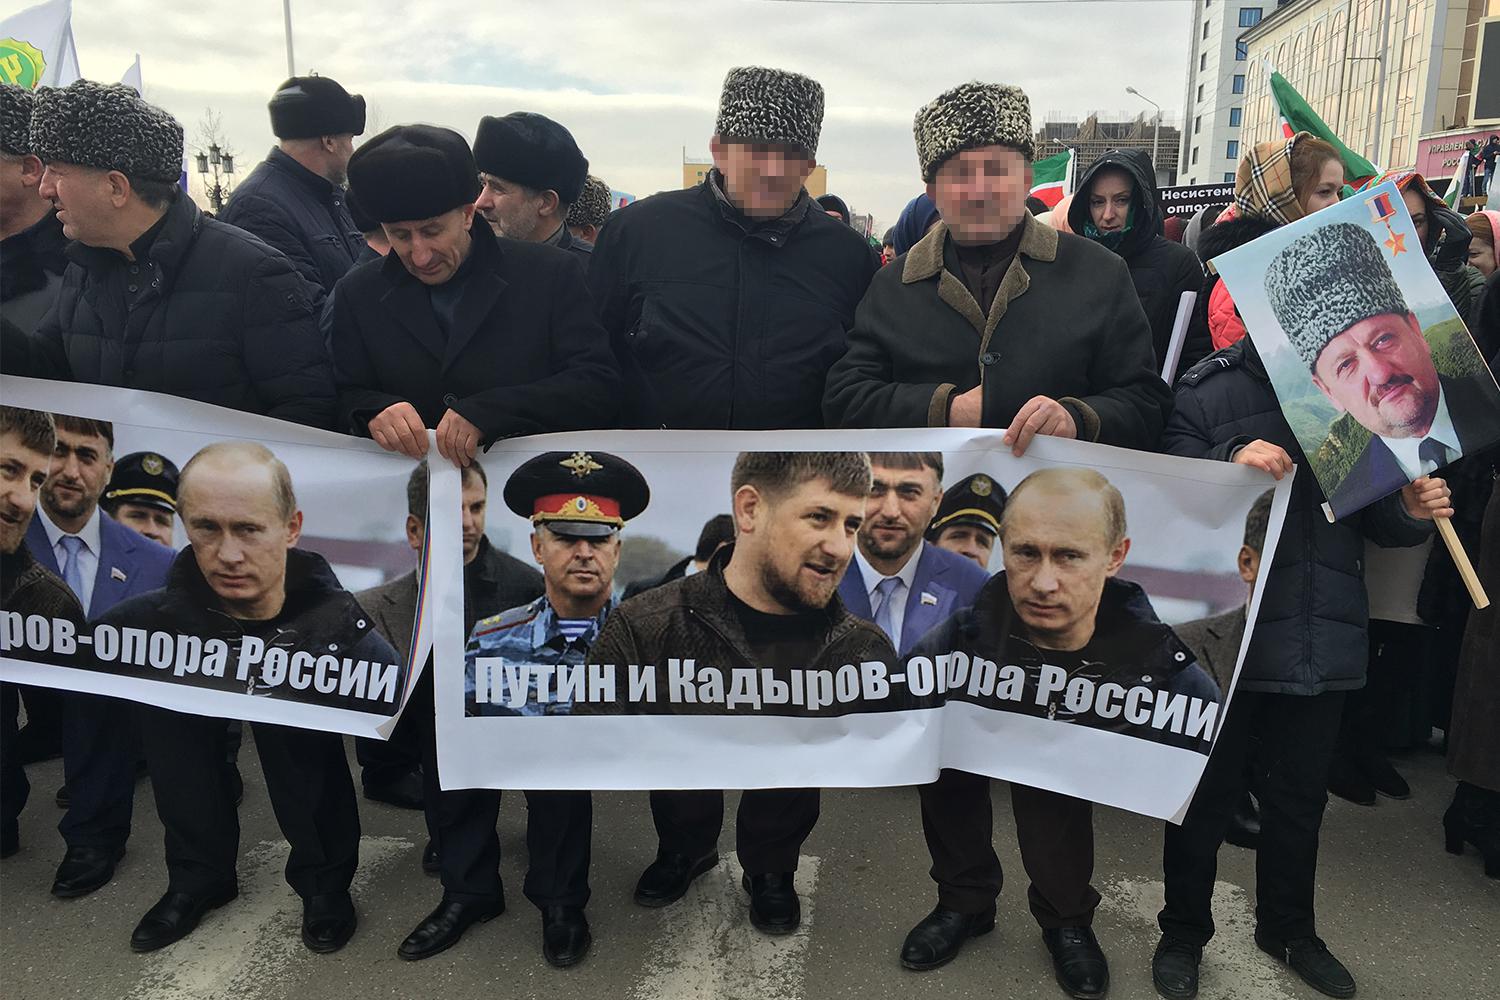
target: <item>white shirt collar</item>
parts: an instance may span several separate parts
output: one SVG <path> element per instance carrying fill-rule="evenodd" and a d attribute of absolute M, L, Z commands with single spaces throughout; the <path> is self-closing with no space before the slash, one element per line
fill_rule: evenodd
<path fill-rule="evenodd" d="M 77 534 L 96 558 L 101 558 L 101 512 L 97 504 L 89 519 L 81 530 Z M 48 538 L 49 545 L 56 551 L 59 540 L 67 533 L 53 522 L 50 515 L 38 504 L 43 514 L 41 521 Z"/>
<path fill-rule="evenodd" d="M 1380 440 L 1386 445 L 1409 480 L 1413 480 L 1425 474 L 1421 469 L 1419 450 L 1422 442 L 1430 438 L 1438 441 L 1451 450 L 1451 457 L 1456 458 L 1462 454 L 1462 449 L 1447 406 L 1444 392 L 1440 384 L 1437 408 L 1427 435 L 1401 438 L 1390 438 L 1382 436 Z"/>
<path fill-rule="evenodd" d="M 856 544 L 854 558 L 858 566 L 867 595 L 872 599 L 879 584 L 885 577 L 878 571 L 874 569 Z M 927 543 L 923 539 L 912 551 L 903 567 L 894 576 L 902 580 L 908 594 L 912 591 L 917 568 Z"/>

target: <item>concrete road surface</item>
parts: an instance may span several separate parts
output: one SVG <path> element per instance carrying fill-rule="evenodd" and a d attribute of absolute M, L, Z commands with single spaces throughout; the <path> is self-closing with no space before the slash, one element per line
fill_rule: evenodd
<path fill-rule="evenodd" d="M 972 942 L 950 966 L 927 973 L 904 972 L 895 958 L 904 934 L 934 903 L 913 789 L 827 792 L 821 821 L 805 848 L 798 878 L 804 901 L 804 927 L 790 938 L 768 939 L 750 928 L 729 832 L 721 842 L 727 858 L 679 903 L 663 910 L 643 910 L 629 899 L 635 878 L 654 853 L 654 836 L 643 792 L 596 795 L 591 921 L 596 944 L 584 964 L 565 972 L 549 968 L 540 957 L 540 918 L 520 893 L 525 854 L 523 796 L 507 796 L 500 827 L 509 910 L 440 956 L 413 964 L 396 958 L 397 943 L 439 900 L 438 882 L 419 871 L 425 832 L 419 813 L 361 802 L 365 835 L 355 893 L 361 924 L 349 947 L 332 956 L 311 955 L 298 940 L 300 906 L 280 873 L 286 858 L 249 741 L 240 760 L 246 779 L 238 901 L 208 916 L 190 937 L 153 955 L 133 955 L 126 944 L 135 922 L 165 888 L 160 832 L 146 781 L 138 787 L 135 833 L 113 883 L 86 898 L 59 902 L 47 893 L 62 848 L 52 796 L 62 777 L 58 761 L 32 767 L 33 798 L 22 818 L 22 852 L 0 864 L 0 998 L 7 1000 L 376 1000 L 380 998 L 582 998 L 606 1000 L 849 1000 L 1061 997 L 1037 929 L 1029 916 L 1005 787 L 996 786 L 997 846 L 1009 876 L 995 933 Z M 1500 996 L 1500 882 L 1485 879 L 1475 853 L 1455 858 L 1442 851 L 1440 818 L 1452 789 L 1438 756 L 1426 751 L 1396 761 L 1416 789 L 1412 800 L 1361 808 L 1335 799 L 1325 823 L 1319 889 L 1319 932 L 1356 975 L 1360 997 L 1390 1000 Z M 1099 810 L 1096 884 L 1105 899 L 1095 927 L 1111 961 L 1113 998 L 1154 997 L 1149 970 L 1161 897 L 1159 823 L 1116 810 Z M 1220 932 L 1205 952 L 1201 997 L 1263 1000 L 1317 996 L 1252 945 L 1253 855 L 1225 846 L 1215 907 Z"/>

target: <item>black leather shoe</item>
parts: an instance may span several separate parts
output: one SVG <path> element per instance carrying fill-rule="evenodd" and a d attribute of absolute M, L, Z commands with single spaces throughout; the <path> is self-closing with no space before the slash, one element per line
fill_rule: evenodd
<path fill-rule="evenodd" d="M 421 860 L 421 867 L 423 872 L 428 875 L 434 875 L 439 873 L 441 865 L 440 854 L 435 842 L 429 839 L 424 849 Z"/>
<path fill-rule="evenodd" d="M 995 908 L 993 904 L 986 910 L 976 914 L 965 914 L 940 905 L 908 932 L 900 956 L 901 965 L 909 970 L 924 971 L 944 965 L 956 956 L 967 939 L 987 934 L 994 928 Z"/>
<path fill-rule="evenodd" d="M 1197 995 L 1202 948 L 1177 938 L 1163 935 L 1158 944 L 1152 962 L 1153 982 L 1159 994 L 1169 1000 L 1190 1000 Z"/>
<path fill-rule="evenodd" d="M 659 853 L 656 859 L 641 875 L 635 889 L 634 898 L 637 904 L 654 908 L 666 906 L 678 900 L 684 895 L 694 879 L 716 866 L 719 862 L 719 855 L 715 852 L 696 859 L 673 853 Z"/>
<path fill-rule="evenodd" d="M 1334 998 L 1349 998 L 1355 995 L 1356 985 L 1352 975 L 1328 950 L 1323 941 L 1315 936 L 1282 941 L 1270 937 L 1257 928 L 1254 940 L 1260 949 L 1288 966 L 1308 985 L 1319 992 Z"/>
<path fill-rule="evenodd" d="M 749 913 L 752 925 L 761 932 L 771 935 L 784 935 L 795 931 L 800 924 L 800 901 L 795 889 L 794 872 L 742 875 L 742 886 L 750 895 Z"/>
<path fill-rule="evenodd" d="M 592 940 L 589 926 L 582 908 L 571 906 L 549 906 L 541 908 L 542 926 L 543 956 L 548 963 L 557 968 L 567 968 L 580 962 L 588 952 Z"/>
<path fill-rule="evenodd" d="M 124 853 L 124 848 L 69 847 L 58 868 L 51 889 L 52 895 L 59 898 L 74 898 L 89 894 L 107 884 L 113 877 L 117 863 Z"/>
<path fill-rule="evenodd" d="M 423 809 L 423 778 L 420 771 L 415 769 L 407 771 L 394 779 L 386 782 L 376 783 L 364 783 L 363 794 L 366 799 L 405 809 L 418 810 Z"/>
<path fill-rule="evenodd" d="M 458 942 L 467 928 L 476 923 L 483 923 L 503 913 L 505 906 L 503 897 L 497 901 L 489 904 L 459 902 L 445 899 L 413 930 L 398 948 L 398 957 L 412 961 L 428 958 L 449 948 Z"/>
<path fill-rule="evenodd" d="M 350 894 L 346 891 L 312 896 L 304 899 L 301 936 L 305 946 L 317 954 L 337 952 L 350 940 L 357 926 L 357 916 Z"/>
<path fill-rule="evenodd" d="M 1103 997 L 1108 990 L 1109 978 L 1107 960 L 1090 927 L 1068 927 L 1043 930 L 1043 938 L 1051 954 L 1058 983 L 1069 996 L 1082 1000 L 1096 1000 Z"/>
<path fill-rule="evenodd" d="M 65 783 L 58 788 L 54 797 L 54 801 L 57 807 L 65 810 L 69 808 L 71 803 L 71 795 L 68 787 Z"/>
<path fill-rule="evenodd" d="M 1358 767 L 1351 762 L 1341 757 L 1335 759 L 1327 781 L 1327 790 L 1335 796 L 1358 805 L 1371 806 L 1376 803 L 1376 794 L 1374 786 Z"/>
<path fill-rule="evenodd" d="M 130 946 L 133 951 L 140 952 L 154 951 L 180 940 L 196 928 L 204 914 L 233 900 L 237 895 L 237 887 L 231 886 L 216 893 L 201 896 L 169 890 L 141 919 L 131 937 Z"/>
<path fill-rule="evenodd" d="M 1396 800 L 1405 800 L 1411 798 L 1411 789 L 1408 783 L 1386 758 L 1373 755 L 1362 760 L 1360 766 L 1363 773 L 1373 788 L 1379 795 Z"/>
<path fill-rule="evenodd" d="M 1248 791 L 1243 794 L 1232 816 L 1225 838 L 1228 843 L 1249 850 L 1257 850 L 1260 841 L 1261 823 L 1258 807 L 1252 795 Z"/>

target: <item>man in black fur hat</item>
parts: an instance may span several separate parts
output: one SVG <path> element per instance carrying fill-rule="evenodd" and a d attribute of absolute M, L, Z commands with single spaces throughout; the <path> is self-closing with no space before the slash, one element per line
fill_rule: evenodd
<path fill-rule="evenodd" d="M 502 117 L 482 117 L 474 143 L 474 158 L 480 173 L 481 188 L 475 207 L 499 236 L 526 241 L 546 243 L 585 256 L 592 252 L 591 243 L 575 238 L 566 223 L 570 207 L 580 199 L 584 189 L 589 164 L 566 127 L 542 115 L 530 112 L 515 112 Z"/>

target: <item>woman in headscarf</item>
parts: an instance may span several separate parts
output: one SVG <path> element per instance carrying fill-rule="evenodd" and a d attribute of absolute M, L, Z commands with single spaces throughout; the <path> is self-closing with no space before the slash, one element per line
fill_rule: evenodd
<path fill-rule="evenodd" d="M 1492 210 L 1484 210 L 1473 213 L 1465 220 L 1473 236 L 1469 249 L 1468 260 L 1469 265 L 1475 268 L 1488 279 L 1497 269 L 1496 248 L 1496 237 L 1500 230 L 1500 212 Z"/>

